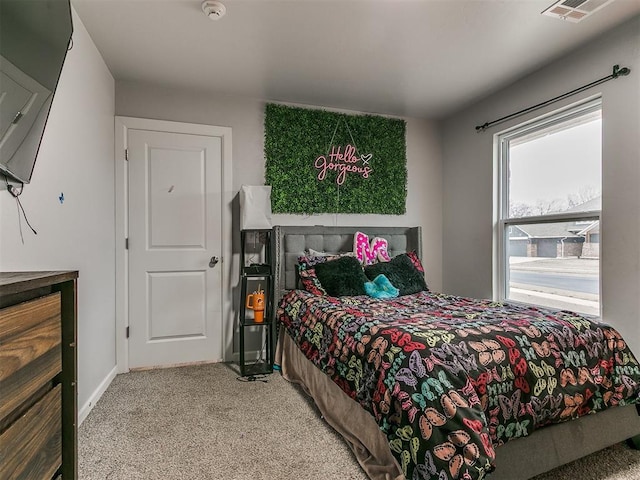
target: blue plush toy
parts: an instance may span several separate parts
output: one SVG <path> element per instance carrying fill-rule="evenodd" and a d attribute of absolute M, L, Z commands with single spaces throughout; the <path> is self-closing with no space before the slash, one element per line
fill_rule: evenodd
<path fill-rule="evenodd" d="M 367 282 L 364 285 L 366 294 L 371 297 L 379 299 L 385 299 L 397 297 L 399 294 L 399 290 L 390 283 L 389 279 L 383 274 L 376 276 L 373 281 Z"/>

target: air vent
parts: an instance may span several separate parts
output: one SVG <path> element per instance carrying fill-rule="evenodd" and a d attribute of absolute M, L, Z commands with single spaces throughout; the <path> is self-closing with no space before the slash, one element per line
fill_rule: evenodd
<path fill-rule="evenodd" d="M 552 5 L 542 12 L 543 15 L 561 19 L 570 22 L 577 23 L 613 1 L 614 0 L 560 0 Z"/>

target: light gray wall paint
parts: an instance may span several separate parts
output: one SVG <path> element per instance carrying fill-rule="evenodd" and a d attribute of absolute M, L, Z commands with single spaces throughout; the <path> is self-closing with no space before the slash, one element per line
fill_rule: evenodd
<path fill-rule="evenodd" d="M 113 144 L 114 90 L 114 80 L 78 16 L 73 11 L 74 47 L 68 53 L 35 166 L 32 182 L 25 186 L 21 200 L 30 221 L 39 234 L 33 235 L 23 223 L 24 245 L 20 241 L 16 203 L 6 191 L 0 191 L 1 254 L 0 267 L 3 271 L 47 270 L 79 270 L 78 291 L 78 405 L 82 408 L 115 366 L 114 188 Z M 62 205 L 58 199 L 62 192 L 65 199 Z"/>
<path fill-rule="evenodd" d="M 602 220 L 601 267 L 603 319 L 617 327 L 627 339 L 636 353 L 640 354 L 640 210 L 640 28 L 639 16 L 604 36 L 471 107 L 442 121 L 443 169 L 443 284 L 445 292 L 475 297 L 492 297 L 492 238 L 494 223 L 494 134 L 532 118 L 597 94 L 602 94 L 603 121 Z M 614 64 L 631 67 L 631 74 L 595 87 L 570 99 L 492 128 L 483 133 L 476 133 L 475 126 L 549 99 L 609 74 Z"/>
<path fill-rule="evenodd" d="M 116 85 L 116 115 L 148 118 L 231 127 L 233 131 L 233 188 L 236 193 L 242 184 L 257 185 L 264 184 L 264 157 L 263 150 L 265 101 L 246 98 L 215 96 L 138 83 L 118 81 Z M 438 292 L 442 286 L 442 167 L 438 136 L 434 123 L 425 120 L 406 118 L 407 126 L 406 141 L 407 145 L 408 188 L 407 214 L 397 216 L 375 215 L 274 215 L 273 223 L 281 225 L 330 225 L 357 226 L 367 225 L 410 226 L 421 225 L 423 229 L 423 255 L 428 284 Z M 234 215 L 234 231 L 238 230 L 237 209 Z M 238 251 L 239 239 L 234 237 L 234 251 Z"/>

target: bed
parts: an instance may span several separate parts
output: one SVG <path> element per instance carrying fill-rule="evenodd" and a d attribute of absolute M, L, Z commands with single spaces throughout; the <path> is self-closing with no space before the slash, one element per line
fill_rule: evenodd
<path fill-rule="evenodd" d="M 634 404 L 640 401 L 640 373 L 637 362 L 615 330 L 603 325 L 594 325 L 576 314 L 423 292 L 383 301 L 360 296 L 338 299 L 298 290 L 297 260 L 304 251 L 350 252 L 355 230 L 388 240 L 390 257 L 413 251 L 421 258 L 420 227 L 274 227 L 275 291 L 280 323 L 276 359 L 285 378 L 300 385 L 310 394 L 325 418 L 345 439 L 368 476 L 373 479 L 431 478 L 440 480 L 455 478 L 525 479 L 640 434 L 640 412 Z"/>

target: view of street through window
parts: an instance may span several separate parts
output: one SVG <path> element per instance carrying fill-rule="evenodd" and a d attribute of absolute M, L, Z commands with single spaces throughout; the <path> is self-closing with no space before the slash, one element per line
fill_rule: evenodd
<path fill-rule="evenodd" d="M 599 297 L 599 262 L 597 258 L 551 258 L 519 257 L 511 256 L 509 264 L 509 299 L 559 309 L 564 309 L 595 316 L 600 316 Z"/>

